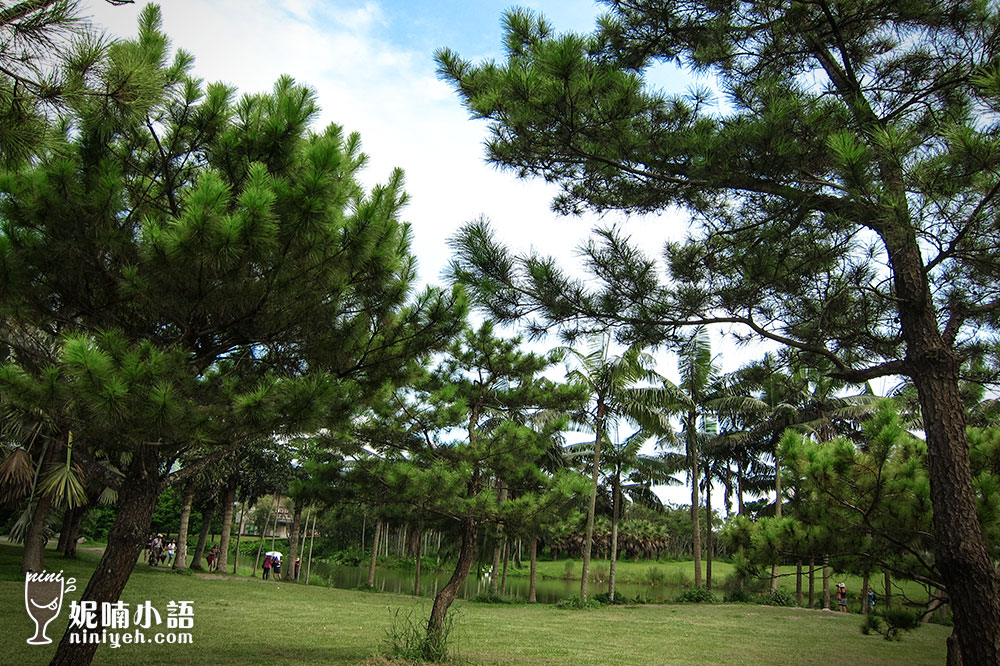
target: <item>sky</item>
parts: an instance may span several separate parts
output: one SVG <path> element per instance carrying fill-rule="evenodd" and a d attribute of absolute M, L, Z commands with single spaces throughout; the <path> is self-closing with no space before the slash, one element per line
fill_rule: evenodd
<path fill-rule="evenodd" d="M 444 46 L 473 61 L 502 58 L 501 15 L 513 5 L 541 12 L 559 32 L 590 32 L 604 7 L 589 0 L 473 0 L 359 0 L 162 0 L 163 28 L 174 46 L 195 55 L 194 73 L 207 81 L 224 81 L 244 93 L 268 91 L 278 77 L 286 73 L 316 89 L 322 113 L 316 129 L 333 122 L 361 135 L 363 149 L 370 161 L 361 179 L 368 186 L 386 180 L 395 166 L 404 169 L 410 201 L 402 216 L 413 228 L 413 250 L 418 260 L 419 279 L 424 283 L 443 284 L 442 273 L 450 256 L 446 241 L 465 223 L 484 216 L 491 221 L 500 238 L 516 251 L 536 250 L 559 259 L 562 266 L 573 266 L 578 248 L 597 224 L 618 224 L 650 253 L 657 253 L 667 239 L 682 239 L 687 229 L 687 216 L 676 211 L 634 219 L 619 215 L 564 218 L 549 208 L 557 188 L 540 180 L 522 180 L 485 163 L 483 146 L 488 124 L 470 119 L 453 88 L 437 78 L 433 52 Z M 134 36 L 143 2 L 115 7 L 101 0 L 83 0 L 84 15 L 113 36 Z M 695 80 L 683 72 L 667 67 L 656 72 L 656 84 L 671 92 L 684 92 Z M 729 346 L 724 357 L 724 369 L 732 370 L 755 358 L 757 354 Z M 671 489 L 664 494 L 672 502 L 689 502 L 689 490 Z M 663 354 L 660 372 L 672 376 L 677 362 Z"/>

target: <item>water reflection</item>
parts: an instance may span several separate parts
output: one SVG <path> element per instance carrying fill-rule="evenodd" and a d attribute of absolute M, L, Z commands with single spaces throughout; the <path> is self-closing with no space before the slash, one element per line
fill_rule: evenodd
<path fill-rule="evenodd" d="M 326 580 L 333 587 L 353 590 L 367 581 L 368 566 L 357 567 L 314 562 L 312 571 Z M 375 571 L 375 587 L 382 591 L 400 594 L 413 594 L 414 588 L 413 570 L 379 569 Z M 554 603 L 579 593 L 580 582 L 576 580 L 556 580 L 539 578 L 536 585 L 536 598 L 539 603 Z M 616 583 L 616 596 L 634 597 L 639 596 L 652 601 L 673 598 L 681 591 L 681 587 L 668 585 L 645 585 Z M 437 573 L 421 572 L 420 596 L 433 597 L 450 578 L 451 572 Z M 473 570 L 457 596 L 462 599 L 468 599 L 489 591 L 489 577 L 479 576 Z M 529 576 L 509 576 L 507 580 L 506 596 L 527 602 L 529 590 Z M 605 582 L 592 582 L 589 587 L 591 595 L 609 592 L 609 584 Z"/>

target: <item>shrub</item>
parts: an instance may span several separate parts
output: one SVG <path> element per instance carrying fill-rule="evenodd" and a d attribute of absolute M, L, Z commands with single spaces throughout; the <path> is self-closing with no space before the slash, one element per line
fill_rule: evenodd
<path fill-rule="evenodd" d="M 384 655 L 391 658 L 417 662 L 423 661 L 440 663 L 448 660 L 448 642 L 453 626 L 454 611 L 446 617 L 441 633 L 428 633 L 423 620 L 413 620 L 412 611 L 403 616 L 397 608 L 393 613 L 393 618 L 388 629 L 383 644 Z"/>
<path fill-rule="evenodd" d="M 897 641 L 901 640 L 901 633 L 913 630 L 920 626 L 920 619 L 917 613 L 905 608 L 896 607 L 877 612 L 872 612 L 866 615 L 860 630 L 866 635 L 877 633 L 883 636 L 885 640 L 889 641 L 893 640 Z"/>
<path fill-rule="evenodd" d="M 674 601 L 681 603 L 714 603 L 718 601 L 714 594 L 710 591 L 701 587 L 693 587 L 681 593 Z"/>
<path fill-rule="evenodd" d="M 382 590 L 374 585 L 370 584 L 366 581 L 358 585 L 355 590 L 359 591 L 380 593 Z"/>
<path fill-rule="evenodd" d="M 576 610 L 596 609 L 601 607 L 601 603 L 594 598 L 590 598 L 585 601 L 581 600 L 580 595 L 574 595 L 560 601 L 556 604 L 557 608 L 563 609 Z"/>
<path fill-rule="evenodd" d="M 619 605 L 633 603 L 630 599 L 618 593 L 617 592 L 614 601 L 610 600 L 610 594 L 605 592 L 594 595 L 593 599 L 603 605 Z"/>
<path fill-rule="evenodd" d="M 663 570 L 657 566 L 651 566 L 647 568 L 645 577 L 648 582 L 652 584 L 661 584 L 665 582 L 666 576 Z"/>
<path fill-rule="evenodd" d="M 757 600 L 754 595 L 742 587 L 732 589 L 724 595 L 724 601 L 731 603 L 751 603 Z"/>
<path fill-rule="evenodd" d="M 504 597 L 492 592 L 483 592 L 468 600 L 473 603 L 498 604 L 508 604 L 515 603 L 514 599 L 508 597 Z"/>
<path fill-rule="evenodd" d="M 778 588 L 778 589 L 764 593 L 757 599 L 758 603 L 765 605 L 778 606 L 795 606 L 793 594 L 784 589 Z"/>

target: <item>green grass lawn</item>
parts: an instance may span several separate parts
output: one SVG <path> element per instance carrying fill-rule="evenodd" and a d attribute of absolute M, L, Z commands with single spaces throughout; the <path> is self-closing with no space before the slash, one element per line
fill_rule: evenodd
<path fill-rule="evenodd" d="M 831 612 L 737 604 L 616 607 L 589 611 L 564 611 L 551 606 L 491 605 L 457 602 L 453 644 L 459 660 L 468 664 L 507 664 L 585 666 L 690 664 L 697 665 L 816 665 L 845 662 L 856 666 L 892 664 L 943 664 L 948 627 L 927 624 L 895 644 L 859 632 L 861 617 Z M 193 600 L 194 610 L 193 645 L 124 645 L 116 649 L 101 646 L 94 663 L 133 666 L 160 664 L 264 665 L 273 664 L 358 664 L 376 655 L 397 610 L 422 624 L 429 611 L 430 599 L 367 593 L 228 576 L 206 577 L 176 574 L 138 564 L 122 599 L 133 606 L 149 599 L 160 610 L 171 600 Z M 0 637 L 0 662 L 20 665 L 45 664 L 50 660 L 56 646 L 29 646 L 25 642 L 33 626 L 24 609 L 23 578 L 18 574 L 20 548 L 0 544 L 0 605 L 8 621 Z M 67 595 L 62 612 L 49 628 L 49 635 L 58 640 L 66 626 L 70 599 L 81 597 L 84 582 L 96 563 L 97 552 L 85 551 L 78 560 L 65 560 L 50 552 L 45 568 L 79 578 L 77 592 Z"/>

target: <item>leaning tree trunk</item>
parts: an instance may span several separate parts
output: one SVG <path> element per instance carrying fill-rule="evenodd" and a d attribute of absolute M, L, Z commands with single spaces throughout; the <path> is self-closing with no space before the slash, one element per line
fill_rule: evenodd
<path fill-rule="evenodd" d="M 452 575 L 449 580 L 440 590 L 435 597 L 427 627 L 427 632 L 429 639 L 439 639 L 443 631 L 447 611 L 455 599 L 460 588 L 464 584 L 476 555 L 477 541 L 477 524 L 472 518 L 464 518 L 461 524 L 462 528 L 460 552 Z"/>
<path fill-rule="evenodd" d="M 107 547 L 82 596 L 82 600 L 95 602 L 98 607 L 118 601 L 145 545 L 160 488 L 157 472 L 160 457 L 149 447 L 145 447 L 134 454 L 120 489 L 117 517 L 109 532 Z M 79 634 L 81 629 L 70 623 L 49 666 L 86 666 L 90 664 L 98 647 L 98 643 L 84 642 Z"/>
<path fill-rule="evenodd" d="M 88 504 L 76 508 L 73 512 L 72 520 L 69 526 L 69 531 L 63 553 L 64 557 L 69 558 L 77 558 L 77 550 L 80 528 L 83 520 L 86 515 L 91 509 L 92 505 Z"/>
<path fill-rule="evenodd" d="M 198 542 L 192 558 L 190 568 L 196 570 L 202 570 L 202 565 L 201 561 L 203 557 L 215 510 L 215 503 L 213 502 L 202 511 L 202 523 Z"/>
<path fill-rule="evenodd" d="M 56 550 L 61 553 L 65 554 L 67 541 L 69 540 L 71 526 L 74 519 L 74 514 L 79 510 L 76 508 L 68 508 L 64 510 Z"/>
<path fill-rule="evenodd" d="M 184 568 L 187 563 L 187 548 L 189 536 L 189 531 L 190 517 L 194 500 L 196 482 L 194 478 L 190 478 L 185 484 L 182 493 L 182 506 L 181 508 L 177 546 L 173 568 L 178 569 Z"/>
<path fill-rule="evenodd" d="M 238 477 L 234 475 L 227 486 L 223 501 L 223 507 L 221 531 L 220 536 L 219 552 L 215 564 L 216 570 L 225 573 L 228 566 L 228 557 L 232 527 L 232 521 L 235 508 L 236 497 L 238 481 Z"/>

